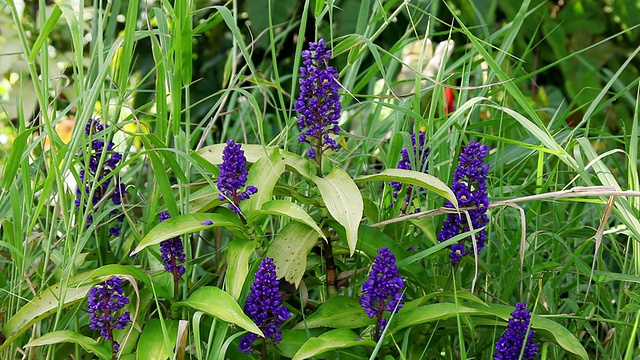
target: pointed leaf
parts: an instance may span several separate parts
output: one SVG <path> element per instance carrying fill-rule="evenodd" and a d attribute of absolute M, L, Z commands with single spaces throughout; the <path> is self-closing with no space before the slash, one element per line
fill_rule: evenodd
<path fill-rule="evenodd" d="M 140 242 L 130 255 L 132 256 L 149 246 L 155 245 L 165 240 L 183 235 L 189 233 L 200 231 L 212 227 L 221 227 L 243 229 L 243 225 L 239 218 L 233 214 L 207 213 L 198 213 L 194 214 L 188 214 L 176 216 L 168 219 L 160 223 L 149 232 Z M 210 225 L 202 224 L 206 221 L 214 222 Z"/>
<path fill-rule="evenodd" d="M 112 354 L 111 350 L 107 345 L 101 344 L 92 338 L 85 336 L 73 331 L 65 330 L 60 331 L 55 331 L 47 333 L 38 338 L 31 341 L 24 346 L 27 347 L 32 347 L 56 344 L 68 342 L 78 344 L 86 351 L 96 355 L 100 360 L 108 360 L 112 358 Z"/>
<path fill-rule="evenodd" d="M 375 321 L 366 314 L 358 299 L 341 296 L 337 296 L 329 299 L 319 307 L 317 311 L 295 326 L 294 329 L 299 329 L 323 327 L 340 328 L 345 328 L 350 329 L 362 327 L 373 324 Z"/>
<path fill-rule="evenodd" d="M 263 204 L 272 199 L 274 187 L 285 169 L 285 164 L 279 153 L 279 149 L 275 148 L 270 150 L 269 157 L 265 156 L 258 159 L 248 172 L 247 180 L 246 184 L 256 186 L 259 191 L 248 199 L 240 203 L 240 207 L 243 213 L 261 208 Z"/>
<path fill-rule="evenodd" d="M 286 200 L 273 200 L 263 204 L 261 209 L 256 211 L 252 211 L 247 217 L 248 222 L 250 223 L 259 215 L 266 214 L 284 216 L 296 221 L 302 223 L 315 230 L 318 234 L 318 235 L 326 240 L 326 237 L 313 219 L 301 206 Z"/>
<path fill-rule="evenodd" d="M 2 178 L 2 189 L 8 192 L 10 187 L 14 184 L 16 174 L 21 163 L 22 158 L 29 155 L 29 152 L 25 152 L 27 146 L 29 142 L 27 140 L 36 129 L 34 128 L 21 132 L 13 141 L 10 152 L 9 158 L 3 163 L 4 171 Z"/>
<path fill-rule="evenodd" d="M 255 242 L 241 239 L 235 239 L 229 243 L 227 250 L 227 261 L 228 263 L 226 280 L 226 287 L 229 294 L 236 300 L 240 297 L 245 280 L 249 272 L 249 261 L 252 254 L 255 249 Z"/>
<path fill-rule="evenodd" d="M 446 184 L 436 177 L 418 171 L 399 169 L 386 169 L 380 173 L 371 175 L 361 176 L 354 179 L 354 182 L 358 183 L 370 181 L 397 182 L 422 187 L 443 197 L 448 200 L 457 207 L 457 199 L 455 195 L 452 191 Z"/>
<path fill-rule="evenodd" d="M 330 350 L 341 349 L 356 346 L 375 346 L 375 343 L 370 340 L 358 340 L 359 336 L 351 330 L 345 329 L 337 329 L 326 332 L 318 337 L 312 337 L 304 344 L 302 346 L 293 358 L 295 360 L 306 359 Z"/>
<path fill-rule="evenodd" d="M 193 292 L 185 301 L 174 303 L 171 307 L 187 306 L 200 311 L 224 321 L 241 327 L 246 330 L 264 337 L 262 332 L 256 325 L 243 311 L 236 301 L 227 293 L 215 287 L 208 286 L 200 288 Z"/>
<path fill-rule="evenodd" d="M 175 346 L 175 342 L 173 343 L 165 344 L 165 337 L 162 328 L 162 324 L 159 319 L 149 319 L 145 324 L 139 339 L 136 351 L 139 359 L 150 359 L 165 360 L 172 357 L 172 352 L 171 351 Z M 178 326 L 178 321 L 168 319 L 163 321 L 168 333 L 168 340 L 175 340 L 177 336 Z"/>
<path fill-rule="evenodd" d="M 350 251 L 350 256 L 354 253 L 357 243 L 358 228 L 363 215 L 364 206 L 362 197 L 360 191 L 357 186 L 348 174 L 343 170 L 336 167 L 325 178 L 314 176 L 310 179 L 316 184 L 327 209 L 333 218 L 345 228 L 346 234 L 346 238 Z"/>
<path fill-rule="evenodd" d="M 266 256 L 274 259 L 278 278 L 284 277 L 285 280 L 298 286 L 306 269 L 307 256 L 312 247 L 316 244 L 318 237 L 317 231 L 307 226 L 297 222 L 289 222 L 274 239 L 267 251 Z"/>
<path fill-rule="evenodd" d="M 219 199 L 219 192 L 217 188 L 213 186 L 206 186 L 191 194 L 189 198 L 189 213 L 202 213 L 207 211 L 211 209 L 224 203 L 225 202 Z"/>

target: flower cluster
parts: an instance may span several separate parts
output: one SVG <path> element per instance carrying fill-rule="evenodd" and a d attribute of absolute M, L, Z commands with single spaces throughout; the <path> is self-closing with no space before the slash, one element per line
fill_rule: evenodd
<path fill-rule="evenodd" d="M 283 322 L 291 316 L 285 305 L 282 304 L 282 299 L 278 289 L 279 283 L 276 276 L 276 268 L 273 259 L 267 257 L 261 262 L 255 275 L 255 279 L 251 288 L 251 293 L 247 299 L 245 304 L 244 311 L 256 324 L 264 333 L 265 339 L 269 339 L 273 344 L 282 341 L 281 333 L 278 329 Z M 238 348 L 248 354 L 251 352 L 252 344 L 258 338 L 256 334 L 250 333 L 243 336 L 240 341 Z"/>
<path fill-rule="evenodd" d="M 498 341 L 495 347 L 497 351 L 494 355 L 494 360 L 531 360 L 537 355 L 538 347 L 533 341 L 534 335 L 534 331 L 530 327 L 530 311 L 526 309 L 526 303 L 516 303 L 516 310 L 510 314 L 513 316 L 509 319 L 508 329 Z M 520 356 L 522 352 L 522 359 Z"/>
<path fill-rule="evenodd" d="M 325 40 L 321 39 L 309 44 L 309 50 L 302 51 L 303 65 L 300 69 L 301 75 L 300 82 L 300 94 L 295 103 L 295 109 L 299 113 L 298 120 L 299 127 L 302 132 L 299 138 L 300 143 L 307 143 L 312 146 L 307 155 L 314 160 L 321 153 L 329 149 L 336 150 L 339 145 L 330 137 L 329 133 L 338 134 L 340 130 L 338 123 L 342 109 L 338 93 L 340 86 L 338 82 L 338 73 L 333 67 L 328 65 L 333 51 L 327 49 Z"/>
<path fill-rule="evenodd" d="M 109 196 L 113 205 L 117 206 L 121 205 L 123 196 L 126 192 L 126 186 L 114 172 L 119 163 L 122 159 L 122 155 L 114 150 L 114 144 L 111 140 L 106 143 L 98 138 L 93 138 L 109 126 L 101 124 L 99 119 L 89 119 L 85 131 L 85 135 L 94 139 L 91 139 L 90 148 L 86 154 L 82 153 L 79 155 L 82 166 L 79 173 L 80 183 L 84 185 L 84 191 L 79 185 L 76 191 L 77 195 L 75 202 L 75 206 L 79 209 L 82 204 L 85 207 L 89 206 L 86 199 L 94 188 L 93 194 L 91 198 L 91 207 L 95 207 L 108 193 L 109 186 L 113 181 L 114 187 L 112 192 Z M 115 225 L 109 228 L 109 231 L 112 236 L 118 236 L 120 232 L 120 225 Z M 90 213 L 86 218 L 87 228 L 93 221 L 93 217 Z M 117 217 L 118 224 L 124 220 L 124 214 L 119 214 Z M 114 209 L 109 213 L 112 215 L 118 214 L 118 209 Z M 107 158 L 102 159 L 103 155 Z"/>
<path fill-rule="evenodd" d="M 489 165 L 483 162 L 488 152 L 489 148 L 476 142 L 470 142 L 459 156 L 459 163 L 454 173 L 452 189 L 456 196 L 460 208 L 471 207 L 475 208 L 468 211 L 473 229 L 484 227 L 489 220 L 486 214 L 489 204 L 486 183 Z M 442 242 L 462 233 L 469 231 L 470 227 L 465 214 L 449 214 L 443 224 L 442 229 L 438 235 L 438 240 Z M 464 243 L 465 239 L 451 247 L 450 259 L 454 263 L 458 261 L 465 255 L 467 249 Z M 479 251 L 483 248 L 487 238 L 485 229 L 475 234 L 477 241 L 477 250 Z M 445 201 L 445 207 L 454 207 L 450 202 Z"/>
<path fill-rule="evenodd" d="M 378 340 L 380 332 L 386 327 L 387 321 L 383 316 L 385 310 L 392 312 L 399 310 L 404 304 L 403 301 L 404 296 L 403 291 L 404 283 L 402 279 L 398 274 L 398 270 L 395 257 L 388 247 L 384 247 L 378 250 L 379 255 L 375 259 L 368 280 L 363 283 L 362 288 L 362 296 L 360 300 L 361 305 L 370 318 L 377 317 L 377 326 L 374 333 L 374 339 Z"/>
<path fill-rule="evenodd" d="M 398 163 L 397 168 L 399 169 L 410 170 L 414 169 L 424 173 L 428 173 L 428 163 L 427 158 L 429 154 L 429 148 L 425 146 L 426 138 L 425 132 L 421 130 L 418 134 L 418 138 L 416 142 L 416 134 L 412 134 L 411 136 L 413 148 L 413 156 L 411 157 L 407 148 L 403 148 L 401 151 L 401 158 Z M 399 182 L 390 182 L 389 184 L 393 189 L 392 195 L 395 201 L 390 204 L 393 205 L 403 187 L 403 184 Z M 406 195 L 404 201 L 404 205 L 403 212 L 405 212 L 409 204 L 412 195 L 413 187 L 409 185 L 406 191 Z M 412 166 L 412 159 L 415 164 L 415 166 Z M 422 191 L 425 189 L 421 188 L 418 190 Z M 418 208 L 415 212 L 419 212 Z"/>
<path fill-rule="evenodd" d="M 88 310 L 91 321 L 89 327 L 94 330 L 99 330 L 101 335 L 105 337 L 106 340 L 110 340 L 112 344 L 112 349 L 115 354 L 118 350 L 120 345 L 113 338 L 113 329 L 124 329 L 131 321 L 130 316 L 130 312 L 125 312 L 118 316 L 115 313 L 122 309 L 125 305 L 129 303 L 129 299 L 123 295 L 122 282 L 120 278 L 114 277 L 106 281 L 98 284 L 90 289 L 88 295 Z"/>
<path fill-rule="evenodd" d="M 186 262 L 186 258 L 182 241 L 178 236 L 164 241 L 160 242 L 160 250 L 163 262 L 165 263 L 164 269 L 173 274 L 175 283 L 184 274 L 186 270 L 184 266 L 177 264 Z M 159 216 L 159 221 L 163 222 L 171 217 L 168 212 L 162 211 Z"/>
<path fill-rule="evenodd" d="M 240 212 L 238 205 L 240 201 L 247 199 L 259 190 L 254 186 L 247 186 L 244 191 L 239 191 L 246 185 L 248 171 L 246 169 L 246 158 L 240 144 L 236 144 L 233 140 L 229 140 L 223 152 L 223 162 L 220 166 L 220 172 L 217 183 L 218 188 L 220 192 L 219 199 L 222 200 L 229 199 L 231 202 L 231 207 L 235 214 Z"/>

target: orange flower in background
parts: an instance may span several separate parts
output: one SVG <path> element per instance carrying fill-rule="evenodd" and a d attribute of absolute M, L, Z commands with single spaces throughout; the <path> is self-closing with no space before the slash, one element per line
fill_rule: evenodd
<path fill-rule="evenodd" d="M 58 135 L 62 141 L 66 144 L 70 141 L 75 121 L 75 116 L 71 115 L 62 120 L 56 123 L 54 130 Z M 44 151 L 50 150 L 51 141 L 48 135 L 44 142 Z"/>
<path fill-rule="evenodd" d="M 447 86 L 444 90 L 444 114 L 446 115 L 454 111 L 455 109 L 455 97 L 454 93 L 452 89 L 448 87 Z"/>

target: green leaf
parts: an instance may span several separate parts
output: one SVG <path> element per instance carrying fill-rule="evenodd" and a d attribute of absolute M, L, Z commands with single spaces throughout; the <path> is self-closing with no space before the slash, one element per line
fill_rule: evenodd
<path fill-rule="evenodd" d="M 227 259 L 228 265 L 227 269 L 226 284 L 227 291 L 236 301 L 240 296 L 245 280 L 249 272 L 249 261 L 252 254 L 255 249 L 255 242 L 241 239 L 235 239 L 229 243 L 227 250 Z"/>
<path fill-rule="evenodd" d="M 306 359 L 327 351 L 357 346 L 375 346 L 375 343 L 370 340 L 358 340 L 359 336 L 351 330 L 345 329 L 337 329 L 326 332 L 318 337 L 312 337 L 304 344 L 302 346 L 292 359 L 296 360 L 301 359 Z"/>
<path fill-rule="evenodd" d="M 323 1 L 316 0 L 315 3 L 314 13 L 314 17 L 318 18 L 324 8 L 325 2 Z"/>
<path fill-rule="evenodd" d="M 316 243 L 318 239 L 318 235 L 317 231 L 307 226 L 297 222 L 291 222 L 286 225 L 274 239 L 267 251 L 266 256 L 274 259 L 278 278 L 283 277 L 285 280 L 298 286 L 306 269 L 307 256 L 309 251 Z"/>
<path fill-rule="evenodd" d="M 55 331 L 47 333 L 38 338 L 31 341 L 24 346 L 27 347 L 32 347 L 64 343 L 74 343 L 80 345 L 85 351 L 96 355 L 100 360 L 108 360 L 112 358 L 112 352 L 108 345 L 101 344 L 92 338 L 85 336 L 73 331 L 67 330 L 62 330 L 60 331 Z"/>
<path fill-rule="evenodd" d="M 151 134 L 144 134 L 140 135 L 140 138 L 143 142 L 148 150 L 152 151 L 160 155 L 163 160 L 168 164 L 172 171 L 184 184 L 189 182 L 181 167 L 176 158 L 176 150 L 168 147 L 156 134 L 149 133 Z"/>
<path fill-rule="evenodd" d="M 163 241 L 171 238 L 180 236 L 184 234 L 200 231 L 212 227 L 229 227 L 239 229 L 243 229 L 243 224 L 237 216 L 215 213 L 198 213 L 194 214 L 186 214 L 170 218 L 160 223 L 149 232 L 140 242 L 136 248 L 132 251 L 131 256 L 135 255 L 146 247 L 158 244 Z M 203 225 L 204 221 L 212 221 L 213 225 Z"/>
<path fill-rule="evenodd" d="M 21 132 L 13 141 L 9 157 L 4 164 L 4 173 L 2 179 L 2 189 L 8 192 L 10 187 L 14 184 L 16 174 L 21 162 L 22 156 L 28 156 L 28 153 L 24 153 L 28 143 L 28 139 L 36 129 L 34 128 Z"/>
<path fill-rule="evenodd" d="M 104 280 L 104 276 L 128 275 L 133 277 L 138 280 L 143 282 L 150 287 L 149 277 L 139 269 L 132 266 L 117 265 L 113 264 L 104 266 L 95 270 L 85 272 L 71 278 L 66 282 L 62 282 L 51 286 L 40 293 L 36 297 L 26 304 L 11 318 L 7 321 L 0 331 L 6 337 L 6 341 L 0 346 L 0 351 L 9 345 L 25 331 L 29 329 L 32 325 L 62 308 L 68 307 L 79 301 L 84 299 L 89 289 L 97 283 Z"/>
<path fill-rule="evenodd" d="M 144 328 L 140 336 L 136 350 L 139 359 L 150 359 L 165 360 L 169 358 L 173 358 L 173 353 L 170 351 L 175 348 L 175 343 L 165 344 L 165 335 L 163 332 L 163 325 L 159 319 L 150 319 L 145 323 Z M 163 321 L 168 333 L 167 335 L 169 340 L 177 340 L 178 325 L 179 321 L 167 319 Z"/>
<path fill-rule="evenodd" d="M 198 190 L 191 194 L 189 198 L 189 213 L 205 212 L 211 209 L 224 203 L 225 202 L 219 199 L 219 192 L 216 187 L 210 186 L 204 186 L 203 188 Z"/>
<path fill-rule="evenodd" d="M 457 198 L 450 188 L 443 182 L 439 179 L 431 175 L 416 171 L 400 169 L 386 169 L 380 173 L 371 175 L 361 176 L 354 179 L 354 182 L 358 183 L 370 181 L 378 181 L 389 182 L 393 181 L 421 187 L 433 192 L 443 197 L 451 202 L 457 209 Z"/>
<path fill-rule="evenodd" d="M 247 217 L 247 220 L 250 224 L 259 215 L 266 214 L 284 216 L 296 221 L 304 224 L 316 231 L 318 235 L 326 240 L 326 238 L 324 234 L 313 219 L 301 206 L 286 200 L 273 200 L 263 204 L 262 209 L 256 211 L 252 211 Z"/>
<path fill-rule="evenodd" d="M 164 199 L 164 201 L 170 213 L 177 213 L 179 212 L 175 198 L 173 192 L 171 188 L 171 183 L 168 176 L 167 172 L 160 158 L 159 154 L 154 151 L 149 151 L 148 153 L 153 172 L 158 185 L 158 188 Z"/>
<path fill-rule="evenodd" d="M 400 310 L 398 314 L 396 314 L 390 325 L 390 331 L 396 332 L 404 328 L 420 324 L 446 319 L 460 315 L 478 315 L 483 313 L 476 309 L 451 303 L 437 303 L 418 307 L 407 311 Z"/>
<path fill-rule="evenodd" d="M 279 350 L 282 352 L 282 356 L 288 358 L 292 358 L 307 340 L 312 336 L 319 336 L 326 331 L 320 328 L 316 329 L 294 330 L 282 329 L 282 341 L 278 345 Z"/>
<path fill-rule="evenodd" d="M 187 306 L 200 311 L 224 321 L 239 326 L 248 331 L 264 337 L 263 333 L 256 325 L 243 311 L 236 301 L 227 293 L 216 287 L 207 286 L 198 289 L 191 294 L 185 301 L 174 303 L 171 307 Z"/>
<path fill-rule="evenodd" d="M 28 56 L 28 61 L 31 63 L 35 62 L 39 52 L 42 47 L 57 23 L 62 14 L 62 12 L 59 6 L 55 5 L 52 10 L 48 15 L 48 17 L 43 26 L 39 29 L 37 38 Z"/>
<path fill-rule="evenodd" d="M 346 238 L 350 251 L 350 255 L 353 255 L 357 244 L 358 234 L 358 228 L 363 215 L 364 206 L 362 197 L 360 191 L 357 186 L 348 174 L 343 170 L 336 167 L 326 176 L 322 178 L 314 176 L 310 179 L 316 184 L 327 209 L 333 218 L 345 228 L 346 234 Z"/>
<path fill-rule="evenodd" d="M 485 229 L 485 227 L 482 227 L 459 234 L 445 241 L 436 244 L 428 248 L 410 256 L 396 263 L 399 268 L 403 268 L 407 266 L 423 259 L 430 256 L 443 249 L 447 247 L 457 243 L 461 240 L 471 236 Z M 473 253 L 473 249 L 471 249 L 471 253 Z"/>
<path fill-rule="evenodd" d="M 338 296 L 329 299 L 319 307 L 317 311 L 295 326 L 294 329 L 299 329 L 323 327 L 340 328 L 352 329 L 372 325 L 375 321 L 366 314 L 358 299 L 342 296 Z"/>
<path fill-rule="evenodd" d="M 243 213 L 262 208 L 263 204 L 272 199 L 274 188 L 285 168 L 285 164 L 276 147 L 270 151 L 269 157 L 265 156 L 258 159 L 248 172 L 247 180 L 246 184 L 258 187 L 258 192 L 246 200 L 241 202 L 240 207 Z"/>

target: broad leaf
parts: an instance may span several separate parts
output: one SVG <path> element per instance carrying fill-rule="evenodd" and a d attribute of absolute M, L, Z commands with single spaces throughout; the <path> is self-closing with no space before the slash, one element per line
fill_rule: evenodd
<path fill-rule="evenodd" d="M 265 214 L 284 216 L 296 221 L 302 223 L 315 230 L 318 234 L 318 235 L 326 240 L 326 237 L 313 219 L 301 206 L 286 200 L 273 200 L 263 204 L 261 210 L 253 211 L 247 216 L 247 220 L 250 224 L 257 216 Z"/>
<path fill-rule="evenodd" d="M 299 329 L 323 327 L 340 328 L 352 329 L 362 327 L 373 324 L 375 320 L 370 318 L 365 312 L 358 299 L 342 296 L 338 296 L 329 299 L 319 307 L 317 311 L 295 326 L 294 329 Z"/>
<path fill-rule="evenodd" d="M 255 249 L 255 242 L 241 239 L 237 239 L 230 242 L 227 249 L 227 261 L 228 263 L 226 280 L 226 287 L 229 294 L 236 300 L 240 297 L 245 280 L 249 272 L 249 261 L 252 254 Z"/>
<path fill-rule="evenodd" d="M 110 347 L 104 344 L 101 344 L 92 338 L 83 335 L 73 331 L 67 330 L 63 330 L 61 331 L 55 331 L 47 333 L 38 338 L 31 341 L 24 346 L 27 347 L 32 347 L 41 346 L 64 343 L 74 343 L 80 345 L 85 351 L 95 355 L 102 360 L 108 360 L 112 358 L 112 353 Z"/>
<path fill-rule="evenodd" d="M 224 203 L 225 202 L 219 199 L 219 190 L 215 187 L 209 186 L 205 186 L 190 195 L 189 200 L 189 213 L 202 213 L 207 211 L 211 209 Z"/>
<path fill-rule="evenodd" d="M 209 286 L 200 288 L 195 291 L 184 301 L 175 303 L 171 306 L 174 308 L 181 306 L 187 306 L 200 311 L 224 321 L 241 327 L 246 330 L 261 336 L 265 336 L 262 332 L 256 325 L 243 311 L 236 301 L 227 293 L 216 287 Z"/>
<path fill-rule="evenodd" d="M 439 179 L 431 175 L 416 171 L 400 169 L 386 169 L 380 173 L 371 175 L 361 176 L 354 179 L 354 182 L 358 183 L 370 181 L 397 182 L 418 186 L 426 189 L 448 200 L 457 208 L 457 198 L 450 188 L 443 182 Z"/>
<path fill-rule="evenodd" d="M 253 210 L 261 209 L 266 202 L 272 199 L 274 188 L 285 168 L 285 164 L 281 157 L 278 149 L 275 148 L 270 151 L 269 157 L 265 156 L 258 159 L 248 172 L 247 180 L 246 184 L 256 186 L 259 191 L 248 199 L 240 203 L 240 207 L 243 213 L 246 213 Z"/>
<path fill-rule="evenodd" d="M 318 239 L 318 232 L 307 226 L 297 222 L 289 222 L 274 239 L 267 251 L 266 256 L 274 259 L 278 278 L 283 277 L 285 280 L 298 286 L 306 269 L 306 264 L 308 252 L 316 243 Z"/>
<path fill-rule="evenodd" d="M 364 206 L 362 197 L 360 191 L 350 176 L 343 170 L 336 167 L 326 176 L 322 178 L 314 175 L 311 179 L 316 184 L 327 209 L 333 218 L 345 228 L 346 234 L 346 238 L 350 251 L 350 255 L 353 255 L 357 244 L 358 234 L 358 228 L 363 215 Z"/>
<path fill-rule="evenodd" d="M 243 225 L 239 218 L 230 213 L 220 214 L 222 213 L 198 213 L 194 214 L 188 214 L 176 216 L 168 219 L 160 223 L 149 232 L 141 241 L 136 248 L 132 251 L 131 256 L 135 255 L 146 247 L 158 244 L 162 241 L 189 233 L 200 231 L 212 227 L 220 227 L 242 229 Z M 211 221 L 212 225 L 206 225 L 205 221 Z"/>
<path fill-rule="evenodd" d="M 164 326 L 166 327 L 168 344 L 165 341 L 165 334 L 163 333 L 162 324 L 159 319 L 149 319 L 145 324 L 139 339 L 136 352 L 139 359 L 150 359 L 165 360 L 169 358 L 173 358 L 173 354 L 172 349 L 174 349 L 178 330 L 178 320 L 164 320 Z"/>
<path fill-rule="evenodd" d="M 375 346 L 375 343 L 370 340 L 358 340 L 359 336 L 351 330 L 345 329 L 337 329 L 326 332 L 318 337 L 311 337 L 298 351 L 293 358 L 294 360 L 307 359 L 327 351 L 346 348 L 356 346 Z"/>

